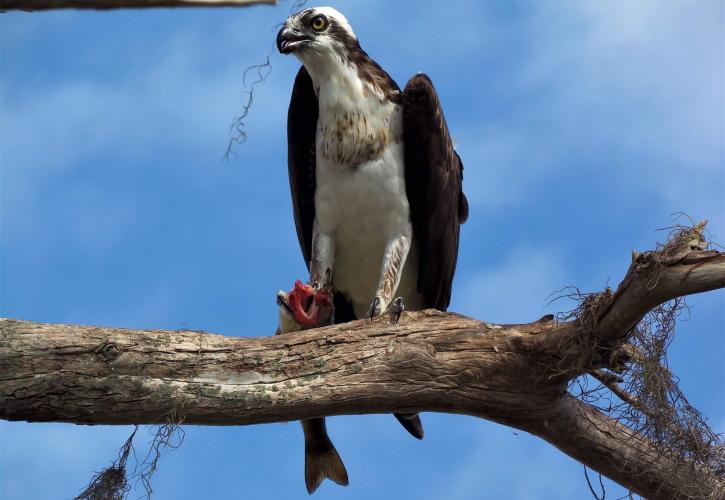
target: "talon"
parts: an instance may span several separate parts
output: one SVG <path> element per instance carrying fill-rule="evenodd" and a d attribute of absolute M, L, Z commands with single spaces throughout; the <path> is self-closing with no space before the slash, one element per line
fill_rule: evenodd
<path fill-rule="evenodd" d="M 398 323 L 401 316 L 405 309 L 404 303 L 402 297 L 397 297 L 391 304 L 388 309 L 390 313 L 395 319 L 395 324 Z"/>
<path fill-rule="evenodd" d="M 369 310 L 369 318 L 372 323 L 374 316 L 376 316 L 377 309 L 379 308 L 381 301 L 380 297 L 375 296 Z"/>

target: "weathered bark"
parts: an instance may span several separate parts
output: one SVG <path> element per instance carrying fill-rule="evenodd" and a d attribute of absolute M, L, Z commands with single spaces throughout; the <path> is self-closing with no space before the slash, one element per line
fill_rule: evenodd
<path fill-rule="evenodd" d="M 595 408 L 568 395 L 559 401 L 545 422 L 534 422 L 533 428 L 523 429 L 541 437 L 568 455 L 647 499 L 725 499 L 725 479 L 712 471 L 698 470 L 671 459 L 634 431 L 615 420 L 604 415 Z"/>
<path fill-rule="evenodd" d="M 162 420 L 174 406 L 182 406 L 185 423 L 231 425 L 293 420 L 307 417 L 356 413 L 377 413 L 395 410 L 477 412 L 501 421 L 523 410 L 544 407 L 562 395 L 563 387 L 540 382 L 546 368 L 536 368 L 536 354 L 529 351 L 529 337 L 554 327 L 553 322 L 501 327 L 434 310 L 404 314 L 397 326 L 385 320 L 356 322 L 299 333 L 266 337 L 242 338 L 185 331 L 148 331 L 32 323 L 0 319 L 0 394 L 3 400 L 0 419 L 69 422 L 92 424 L 148 423 Z"/>
<path fill-rule="evenodd" d="M 189 424 L 237 425 L 294 420 L 329 415 L 425 411 L 460 413 L 496 421 L 538 435 L 574 458 L 647 498 L 717 498 L 725 484 L 713 471 L 692 469 L 661 453 L 641 435 L 567 394 L 567 382 L 580 373 L 591 372 L 615 358 L 612 352 L 592 355 L 593 340 L 613 340 L 613 350 L 651 307 L 675 297 L 725 286 L 725 255 L 697 248 L 683 250 L 674 260 L 670 251 L 637 257 L 617 293 L 608 296 L 594 324 L 577 319 L 559 324 L 549 317 L 524 325 L 493 325 L 457 315 L 431 311 L 405 313 L 397 325 L 380 318 L 285 335 L 250 338 L 228 337 L 193 331 L 156 331 L 41 324 L 8 319 L 0 320 L 0 418 L 11 420 L 54 421 L 94 424 L 154 423 L 163 421 L 173 410 Z M 698 491 L 691 490 L 695 471 Z"/>
<path fill-rule="evenodd" d="M 604 310 L 598 321 L 596 335 L 602 338 L 614 340 L 623 338 L 642 318 L 652 308 L 668 300 L 681 296 L 713 290 L 725 287 L 725 255 L 714 250 L 686 249 L 671 256 L 662 256 L 658 253 L 646 253 L 639 256 L 634 260 L 627 274 L 614 295 L 609 307 Z"/>
<path fill-rule="evenodd" d="M 35 11 L 58 9 L 89 9 L 102 10 L 132 8 L 175 7 L 243 7 L 260 4 L 275 5 L 277 0 L 0 0 L 0 11 L 8 11 L 17 10 L 30 12 Z"/>

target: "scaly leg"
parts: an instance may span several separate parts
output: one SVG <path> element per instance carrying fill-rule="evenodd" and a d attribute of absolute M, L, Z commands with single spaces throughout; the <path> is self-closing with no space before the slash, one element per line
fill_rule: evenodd
<path fill-rule="evenodd" d="M 402 273 L 411 245 L 412 228 L 409 222 L 403 232 L 392 239 L 386 245 L 379 283 L 375 296 L 366 316 L 370 318 L 385 313 L 393 314 L 397 319 L 404 308 L 402 298 L 393 299 L 402 277 Z"/>
<path fill-rule="evenodd" d="M 312 246 L 310 269 L 310 282 L 314 288 L 318 290 L 326 288 L 331 288 L 332 272 L 334 264 L 335 254 L 335 243 L 332 236 L 322 232 L 319 228 L 316 218 L 313 225 Z"/>

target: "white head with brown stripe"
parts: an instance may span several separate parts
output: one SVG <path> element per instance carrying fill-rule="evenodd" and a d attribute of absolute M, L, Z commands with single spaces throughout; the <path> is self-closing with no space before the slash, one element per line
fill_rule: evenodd
<path fill-rule="evenodd" d="M 361 48 L 358 38 L 347 19 L 343 14 L 331 7 L 318 7 L 305 10 L 290 16 L 286 21 L 277 36 L 277 48 L 281 54 L 294 54 L 308 70 L 317 88 L 323 80 L 349 72 L 356 74 L 361 81 L 369 84 L 371 88 L 382 99 L 395 100 L 400 93 L 398 86 L 380 66 Z"/>

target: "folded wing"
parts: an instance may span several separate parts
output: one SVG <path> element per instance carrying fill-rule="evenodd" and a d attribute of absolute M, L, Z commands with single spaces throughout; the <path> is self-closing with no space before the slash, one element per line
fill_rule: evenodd
<path fill-rule="evenodd" d="M 425 74 L 419 74 L 410 79 L 403 92 L 403 128 L 406 186 L 410 207 L 414 238 L 419 260 L 418 291 L 423 295 L 426 307 L 446 310 L 450 302 L 452 282 L 455 271 L 458 253 L 460 226 L 468 218 L 468 204 L 462 189 L 463 165 L 453 145 L 437 94 L 430 79 Z"/>

